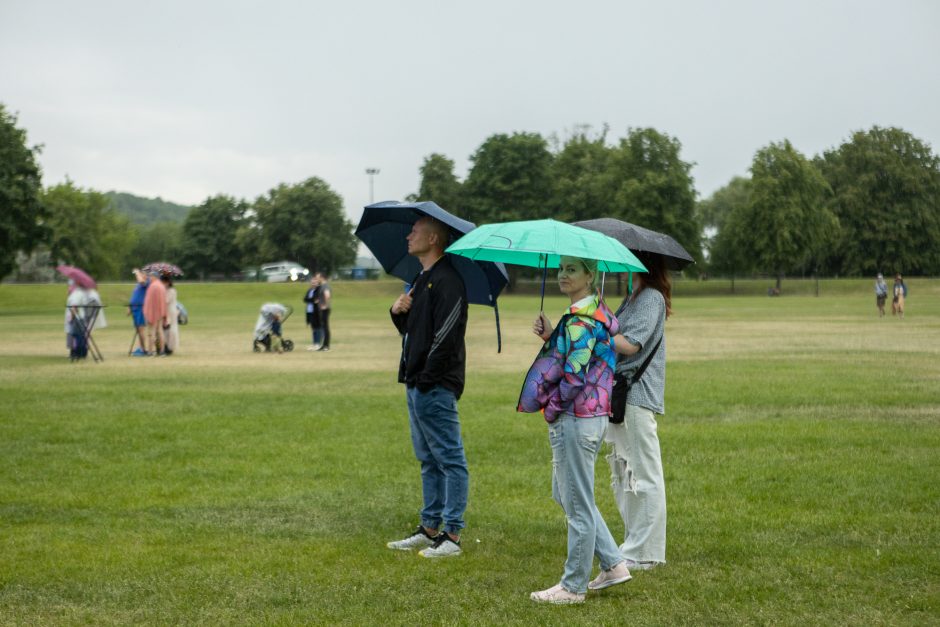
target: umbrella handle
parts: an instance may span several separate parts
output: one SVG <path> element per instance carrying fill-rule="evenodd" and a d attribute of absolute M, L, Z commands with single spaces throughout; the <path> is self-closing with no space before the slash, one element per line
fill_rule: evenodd
<path fill-rule="evenodd" d="M 501 353 L 501 333 L 499 316 L 498 305 L 498 301 L 494 301 L 494 309 L 496 325 L 497 336 L 498 350 L 498 354 Z"/>

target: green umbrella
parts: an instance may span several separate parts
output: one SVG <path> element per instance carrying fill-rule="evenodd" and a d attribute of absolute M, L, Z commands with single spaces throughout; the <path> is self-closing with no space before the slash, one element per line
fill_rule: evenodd
<path fill-rule="evenodd" d="M 615 239 L 601 233 L 549 219 L 488 224 L 480 226 L 465 235 L 451 245 L 446 252 L 478 260 L 498 262 L 539 268 L 543 269 L 542 298 L 548 266 L 558 267 L 562 256 L 566 256 L 597 260 L 599 270 L 603 272 L 646 272 L 646 268 L 629 249 Z"/>

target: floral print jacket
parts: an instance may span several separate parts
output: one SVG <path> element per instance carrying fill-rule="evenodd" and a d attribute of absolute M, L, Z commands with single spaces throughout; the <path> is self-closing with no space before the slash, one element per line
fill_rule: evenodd
<path fill-rule="evenodd" d="M 618 332 L 619 326 L 617 319 L 608 307 L 595 296 L 589 303 L 580 307 L 575 303 L 567 310 L 527 373 L 516 411 L 531 413 L 543 411 L 546 422 L 554 422 L 561 413 L 568 413 L 578 417 L 608 416 L 616 355 L 612 345 L 612 337 Z"/>

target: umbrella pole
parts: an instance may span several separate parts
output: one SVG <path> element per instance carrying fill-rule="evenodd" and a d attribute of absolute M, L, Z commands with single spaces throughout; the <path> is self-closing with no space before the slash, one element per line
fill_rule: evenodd
<path fill-rule="evenodd" d="M 628 272 L 628 286 L 627 295 L 631 295 L 633 291 L 632 284 L 633 283 L 632 278 L 632 272 Z"/>
<path fill-rule="evenodd" d="M 603 300 L 604 296 L 604 292 L 606 276 L 606 272 L 602 272 L 602 280 L 600 288 L 600 300 Z"/>
<path fill-rule="evenodd" d="M 545 258 L 545 265 L 543 269 L 543 272 L 541 288 L 541 292 L 540 313 L 543 313 L 544 309 L 544 301 L 545 287 L 547 275 L 547 255 Z M 542 260 L 540 255 L 540 262 Z"/>

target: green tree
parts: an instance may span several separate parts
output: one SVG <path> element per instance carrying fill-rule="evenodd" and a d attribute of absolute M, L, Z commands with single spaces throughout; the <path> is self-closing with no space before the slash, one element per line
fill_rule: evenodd
<path fill-rule="evenodd" d="M 733 215 L 741 221 L 731 227 L 739 233 L 746 235 L 741 243 L 744 251 L 755 263 L 757 267 L 776 276 L 776 285 L 779 290 L 786 271 L 805 269 L 807 264 L 813 264 L 822 254 L 825 247 L 833 242 L 838 234 L 838 220 L 825 205 L 831 190 L 819 170 L 791 145 L 787 139 L 780 143 L 772 143 L 756 153 L 751 168 L 751 188 L 750 203 L 746 211 Z"/>
<path fill-rule="evenodd" d="M 47 214 L 41 202 L 41 171 L 35 160 L 40 152 L 38 147 L 28 148 L 26 131 L 17 127 L 17 118 L 0 103 L 0 278 L 6 277 L 15 267 L 17 253 L 22 252 L 27 255 L 38 245 L 44 242 L 49 234 L 44 224 Z"/>
<path fill-rule="evenodd" d="M 421 183 L 417 194 L 409 196 L 410 202 L 430 200 L 457 216 L 463 216 L 461 195 L 462 191 L 462 185 L 454 173 L 454 161 L 439 153 L 434 153 L 425 158 L 424 162 L 420 169 Z"/>
<path fill-rule="evenodd" d="M 179 264 L 182 247 L 182 225 L 175 222 L 158 222 L 148 226 L 137 226 L 138 236 L 137 241 L 130 253 L 126 266 L 133 267 L 156 261 L 165 261 Z"/>
<path fill-rule="evenodd" d="M 940 161 L 927 144 L 899 128 L 875 128 L 854 133 L 851 139 L 837 148 L 825 152 L 816 162 L 834 192 L 829 206 L 842 225 L 842 234 L 830 260 L 833 270 L 849 275 L 872 274 L 879 271 L 913 274 L 935 274 L 940 272 Z"/>
<path fill-rule="evenodd" d="M 240 252 L 241 262 L 244 266 L 257 266 L 266 261 L 262 254 L 263 238 L 263 234 L 258 224 L 252 219 L 244 219 L 236 231 L 235 239 L 236 245 Z"/>
<path fill-rule="evenodd" d="M 110 198 L 117 212 L 127 216 L 132 224 L 144 226 L 150 226 L 162 222 L 170 222 L 182 224 L 191 209 L 189 206 L 180 205 L 157 198 L 146 198 L 123 192 L 110 191 L 105 194 Z"/>
<path fill-rule="evenodd" d="M 499 134 L 488 137 L 471 157 L 472 166 L 464 186 L 467 214 L 465 218 L 478 224 L 515 220 L 543 218 L 547 217 L 552 188 L 552 175 L 551 166 L 553 157 L 544 138 L 536 133 L 515 133 L 511 135 Z"/>
<path fill-rule="evenodd" d="M 715 192 L 709 198 L 699 202 L 696 209 L 699 221 L 705 229 L 705 242 L 708 253 L 708 268 L 710 272 L 730 276 L 733 293 L 735 277 L 752 269 L 753 263 L 746 253 L 746 233 L 740 230 L 743 223 L 743 217 L 750 205 L 751 186 L 749 179 L 742 177 L 734 177 L 728 184 Z"/>
<path fill-rule="evenodd" d="M 205 278 L 211 274 L 222 274 L 227 276 L 239 270 L 241 262 L 240 252 L 236 243 L 236 233 L 249 207 L 245 201 L 221 194 L 210 198 L 190 211 L 183 225 L 181 247 L 180 264 L 187 275 Z"/>
<path fill-rule="evenodd" d="M 612 178 L 608 175 L 613 151 L 606 143 L 607 127 L 592 138 L 588 127 L 580 127 L 568 138 L 552 162 L 551 175 L 553 183 L 551 203 L 551 213 L 560 220 L 570 222 L 614 215 L 614 195 L 617 189 L 611 184 Z"/>
<path fill-rule="evenodd" d="M 671 235 L 696 259 L 701 260 L 701 228 L 696 218 L 695 209 L 696 192 L 691 171 L 692 164 L 681 160 L 681 142 L 652 128 L 631 128 L 613 152 L 608 171 L 609 183 L 615 190 L 613 200 L 613 217 Z"/>
<path fill-rule="evenodd" d="M 728 184 L 717 190 L 707 199 L 702 200 L 697 204 L 696 209 L 699 223 L 706 229 L 711 229 L 717 232 L 723 228 L 729 217 L 736 208 L 748 205 L 750 200 L 750 178 L 735 176 Z"/>
<path fill-rule="evenodd" d="M 345 216 L 341 197 L 320 178 L 313 177 L 295 185 L 282 184 L 256 200 L 254 207 L 262 235 L 261 251 L 271 259 L 285 259 L 296 261 L 314 270 L 320 270 L 329 273 L 344 265 L 354 262 L 358 243 L 353 233 L 353 226 Z"/>
<path fill-rule="evenodd" d="M 105 194 L 92 190 L 83 190 L 69 181 L 49 188 L 42 193 L 42 201 L 49 213 L 48 223 L 51 230 L 51 253 L 54 260 L 80 267 L 97 279 L 126 277 L 129 271 L 125 266 L 130 252 L 137 242 L 137 232 L 130 224 L 128 219 L 114 209 L 110 200 Z"/>

